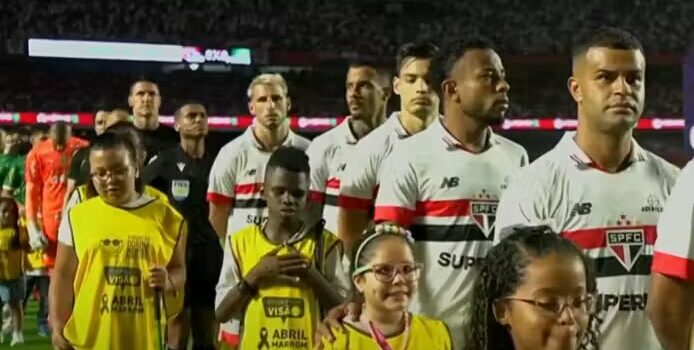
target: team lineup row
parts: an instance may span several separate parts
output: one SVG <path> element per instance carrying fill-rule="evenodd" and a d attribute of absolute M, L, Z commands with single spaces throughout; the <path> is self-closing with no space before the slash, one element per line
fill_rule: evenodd
<path fill-rule="evenodd" d="M 89 338 L 97 332 L 79 301 L 70 309 L 70 297 L 101 307 L 100 319 L 116 324 L 126 319 L 122 314 L 150 314 L 146 301 L 156 297 L 139 279 L 148 270 L 149 286 L 163 291 L 167 313 L 181 308 L 184 281 L 210 272 L 189 265 L 179 244 L 208 247 L 215 234 L 224 238 L 224 254 L 213 303 L 223 339 L 239 343 L 242 349 L 325 347 L 378 349 L 435 347 L 461 349 L 567 349 L 599 347 L 603 349 L 686 349 L 690 327 L 686 290 L 676 281 L 689 279 L 692 189 L 673 190 L 680 170 L 636 144 L 631 133 L 644 107 L 645 60 L 639 40 L 624 31 L 607 27 L 584 38 L 575 45 L 568 88 L 578 107 L 578 131 L 566 134 L 555 148 L 531 164 L 523 147 L 491 131 L 490 126 L 502 121 L 509 104 L 503 65 L 492 44 L 480 39 L 441 51 L 431 44 L 407 44 L 397 53 L 397 75 L 392 81 L 380 68 L 362 61 L 349 67 L 345 93 L 351 116 L 337 127 L 310 142 L 290 130 L 285 121 L 291 105 L 286 84 L 279 75 L 259 75 L 248 88 L 249 108 L 256 121 L 245 133 L 222 148 L 214 162 L 192 170 L 191 160 L 179 160 L 187 152 L 149 151 L 147 145 L 135 146 L 128 136 L 98 136 L 80 165 L 89 168 L 86 195 L 70 204 L 62 219 L 44 226 L 56 226 L 57 254 L 51 309 L 54 320 L 54 344 L 59 348 L 113 346 L 113 337 Z M 177 128 L 203 134 L 204 108 L 191 103 L 176 112 Z M 206 167 L 209 215 L 187 199 L 201 183 L 174 174 L 190 176 Z M 324 340 L 313 342 L 320 311 L 329 309 L 325 325 L 345 325 L 347 337 L 318 326 Z M 156 105 L 155 84 L 135 83 L 131 96 L 143 91 L 143 109 Z M 145 188 L 134 186 L 141 169 L 144 181 L 159 189 L 183 217 Z M 401 110 L 386 118 L 385 105 L 392 92 L 400 96 Z M 146 217 L 160 218 L 164 233 L 157 239 L 135 231 L 159 232 Z M 114 228 L 120 229 L 121 249 L 113 243 Z M 147 256 L 149 247 L 157 247 L 154 267 Z M 143 294 L 120 294 L 127 286 Z M 105 267 L 99 270 L 87 269 L 89 264 Z M 178 229 L 185 217 L 188 229 Z M 95 212 L 104 221 L 94 224 Z M 395 224 L 372 226 L 370 222 Z"/>

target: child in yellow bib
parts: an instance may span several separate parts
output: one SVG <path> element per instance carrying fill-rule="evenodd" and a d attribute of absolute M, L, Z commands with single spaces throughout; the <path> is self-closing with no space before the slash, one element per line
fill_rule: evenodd
<path fill-rule="evenodd" d="M 352 262 L 352 276 L 354 285 L 364 300 L 363 310 L 358 321 L 344 319 L 344 332 L 333 332 L 335 338 L 332 343 L 324 339 L 322 345 L 324 350 L 399 350 L 404 349 L 413 350 L 426 349 L 451 350 L 451 338 L 447 327 L 442 321 L 430 319 L 419 315 L 411 315 L 408 311 L 409 305 L 416 290 L 421 265 L 415 262 L 413 252 L 413 242 L 409 232 L 395 225 L 377 225 L 366 231 L 364 236 L 357 246 Z"/>
<path fill-rule="evenodd" d="M 22 330 L 23 312 L 21 305 L 24 297 L 24 289 L 23 262 L 25 251 L 27 250 L 28 238 L 25 231 L 21 230 L 18 224 L 19 220 L 18 207 L 14 200 L 10 198 L 0 198 L 0 310 L 5 303 L 9 306 L 11 318 L 12 330 L 12 339 L 11 346 L 24 343 Z M 0 324 L 3 324 L 2 316 L 0 312 Z M 0 334 L 0 344 L 4 340 Z"/>
<path fill-rule="evenodd" d="M 244 321 L 239 349 L 250 350 L 288 349 L 304 350 L 313 349 L 313 331 L 320 319 L 320 309 L 334 306 L 341 302 L 340 290 L 345 291 L 345 275 L 342 268 L 341 246 L 333 234 L 323 229 L 322 223 L 315 225 L 305 225 L 301 217 L 306 206 L 309 182 L 309 169 L 307 157 L 303 151 L 290 147 L 281 147 L 273 153 L 268 162 L 263 193 L 267 202 L 269 218 L 264 226 L 251 225 L 229 236 L 225 245 L 225 253 L 221 277 L 217 288 L 216 313 L 218 321 L 226 322 L 234 315 L 241 314 Z"/>
<path fill-rule="evenodd" d="M 180 214 L 168 204 L 142 193 L 142 184 L 138 176 L 134 146 L 118 136 L 106 133 L 95 139 L 89 153 L 93 185 L 99 195 L 80 203 L 68 212 L 60 227 L 58 256 L 51 288 L 51 321 L 54 329 L 53 343 L 56 348 L 95 349 L 129 349 L 158 350 L 163 346 L 165 318 L 173 317 L 181 310 L 183 293 L 186 225 Z M 161 306 L 160 292 L 164 297 L 163 317 L 158 311 Z"/>

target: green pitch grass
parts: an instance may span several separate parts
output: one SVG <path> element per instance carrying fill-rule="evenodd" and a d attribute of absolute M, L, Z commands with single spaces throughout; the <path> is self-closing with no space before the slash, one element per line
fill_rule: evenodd
<path fill-rule="evenodd" d="M 11 335 L 5 337 L 5 342 L 0 345 L 0 348 L 5 349 L 30 350 L 42 350 L 51 349 L 50 337 L 40 337 L 37 332 L 36 315 L 38 307 L 38 303 L 34 300 L 30 300 L 27 306 L 26 314 L 24 320 L 24 337 L 25 343 L 21 345 L 17 345 L 14 347 L 10 347 Z"/>

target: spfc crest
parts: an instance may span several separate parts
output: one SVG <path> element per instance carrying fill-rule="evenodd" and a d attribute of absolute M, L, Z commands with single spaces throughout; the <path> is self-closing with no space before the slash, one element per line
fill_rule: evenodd
<path fill-rule="evenodd" d="M 473 220 L 488 238 L 493 233 L 495 221 L 498 202 L 494 201 L 470 201 L 470 215 Z"/>
<path fill-rule="evenodd" d="M 190 182 L 187 180 L 173 180 L 171 186 L 171 192 L 175 200 L 181 201 L 187 198 L 189 194 L 190 188 Z"/>
<path fill-rule="evenodd" d="M 607 245 L 617 259 L 627 270 L 631 270 L 641 254 L 644 246 L 644 231 L 641 229 L 626 228 L 624 229 L 618 229 L 608 230 L 606 233 Z"/>

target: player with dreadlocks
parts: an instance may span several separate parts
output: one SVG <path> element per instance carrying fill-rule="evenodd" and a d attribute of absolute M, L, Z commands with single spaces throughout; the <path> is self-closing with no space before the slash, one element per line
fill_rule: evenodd
<path fill-rule="evenodd" d="M 479 274 L 474 285 L 471 314 L 467 330 L 466 350 L 531 350 L 550 349 L 555 350 L 598 349 L 597 324 L 593 304 L 597 286 L 592 260 L 585 255 L 570 241 L 558 235 L 545 226 L 519 228 L 491 250 L 480 267 Z"/>

